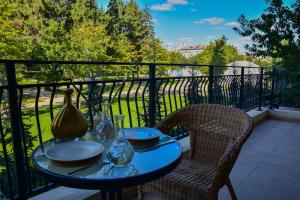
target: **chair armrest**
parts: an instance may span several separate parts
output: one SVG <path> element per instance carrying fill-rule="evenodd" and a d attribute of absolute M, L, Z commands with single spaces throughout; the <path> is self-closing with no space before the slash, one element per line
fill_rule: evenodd
<path fill-rule="evenodd" d="M 171 114 L 156 125 L 155 124 L 155 128 L 156 128 L 162 132 L 162 133 L 169 134 L 172 129 L 173 128 L 178 125 L 183 125 L 182 122 L 183 121 L 182 118 L 183 117 L 182 113 L 180 114 L 179 115 L 179 111 L 177 111 Z"/>

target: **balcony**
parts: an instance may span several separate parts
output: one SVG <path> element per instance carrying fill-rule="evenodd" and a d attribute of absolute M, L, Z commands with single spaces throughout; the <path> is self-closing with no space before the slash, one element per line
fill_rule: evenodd
<path fill-rule="evenodd" d="M 93 116 L 100 110 L 103 100 L 115 99 L 110 111 L 111 115 L 122 113 L 126 115 L 127 119 L 125 123 L 127 127 L 146 126 L 152 126 L 169 114 L 189 104 L 204 103 L 213 103 L 222 104 L 243 109 L 253 116 L 257 124 L 251 136 L 245 145 L 231 174 L 233 184 L 240 199 L 292 199 L 300 195 L 296 190 L 300 187 L 298 167 L 300 162 L 300 156 L 297 144 L 299 140 L 300 119 L 298 111 L 273 109 L 282 106 L 299 106 L 297 96 L 299 96 L 299 74 L 277 74 L 275 70 L 268 70 L 260 69 L 258 74 L 247 74 L 247 67 L 241 69 L 238 74 L 226 75 L 216 74 L 216 68 L 226 66 L 214 66 L 183 64 L 143 64 L 92 62 L 26 61 L 16 61 L 6 60 L 1 62 L 7 73 L 6 84 L 0 86 L 1 124 L 0 128 L 1 142 L 0 190 L 6 197 L 17 198 L 19 194 L 36 199 L 48 198 L 51 192 L 45 192 L 57 186 L 43 180 L 31 170 L 29 160 L 32 148 L 51 137 L 50 126 L 51 121 L 63 103 L 62 90 L 69 87 L 74 89 L 73 103 L 84 112 L 90 123 L 90 128 L 94 127 Z M 29 84 L 17 84 L 16 80 L 15 67 L 19 65 L 52 65 L 50 64 L 82 66 L 95 65 L 102 67 L 123 66 L 143 68 L 150 75 L 138 78 L 89 80 L 85 81 L 79 80 L 64 82 Z M 201 76 L 171 77 L 159 74 L 159 69 L 163 67 L 174 68 L 198 68 L 206 67 L 210 74 Z M 55 191 L 62 190 L 65 195 L 62 199 L 75 197 L 73 193 L 81 194 L 81 199 L 91 195 L 97 196 L 96 192 L 89 192 L 69 189 L 58 187 Z M 188 133 L 184 132 L 174 132 L 172 136 L 177 137 L 188 152 Z M 220 191 L 220 199 L 230 199 L 226 188 Z"/>

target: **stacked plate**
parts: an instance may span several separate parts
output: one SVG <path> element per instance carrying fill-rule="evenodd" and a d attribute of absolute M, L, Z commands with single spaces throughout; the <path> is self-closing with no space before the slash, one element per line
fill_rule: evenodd
<path fill-rule="evenodd" d="M 76 141 L 71 142 L 66 142 L 58 144 L 55 145 L 46 152 L 46 156 L 55 164 L 59 166 L 68 167 L 77 167 L 86 165 L 98 161 L 101 157 L 103 150 L 104 152 L 104 147 L 99 143 L 91 141 Z"/>
<path fill-rule="evenodd" d="M 160 137 L 161 133 L 159 130 L 152 128 L 126 128 L 125 130 L 124 128 L 125 135 L 128 140 L 132 145 L 142 147 L 147 147 L 155 145 L 159 142 Z"/>

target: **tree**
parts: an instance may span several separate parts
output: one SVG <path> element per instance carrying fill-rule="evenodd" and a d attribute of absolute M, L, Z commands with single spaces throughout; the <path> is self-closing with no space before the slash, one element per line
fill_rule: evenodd
<path fill-rule="evenodd" d="M 225 57 L 225 62 L 226 64 L 239 60 L 240 56 L 236 47 L 232 45 L 228 44 L 227 43 L 224 47 Z"/>
<path fill-rule="evenodd" d="M 226 66 L 226 53 L 225 49 L 227 40 L 225 36 L 223 36 L 213 42 L 212 42 L 200 53 L 196 55 L 193 59 L 196 63 L 201 64 L 213 65 L 220 66 Z M 226 69 L 223 67 L 215 67 L 214 69 L 214 73 L 217 74 L 221 74 Z M 208 67 L 201 67 L 199 70 L 204 74 L 208 74 Z M 227 56 L 228 57 L 230 57 L 230 55 Z M 230 53 L 230 51 L 227 52 Z M 230 48 L 232 47 L 227 47 Z"/>
<path fill-rule="evenodd" d="M 62 24 L 56 21 L 51 19 L 52 20 L 48 20 L 48 26 L 44 28 L 44 29 L 40 31 L 40 37 L 38 41 L 33 45 L 33 49 L 32 58 L 40 60 L 62 60 L 66 58 L 66 53 L 69 49 L 70 37 L 64 30 L 64 28 Z M 48 65 L 40 65 L 40 72 L 36 78 L 41 81 L 50 82 L 55 82 L 60 81 L 64 78 L 63 73 L 62 66 L 55 64 Z"/>
<path fill-rule="evenodd" d="M 237 19 L 240 24 L 240 28 L 235 27 L 234 30 L 240 35 L 244 37 L 250 37 L 252 41 L 252 44 L 247 44 L 245 47 L 252 55 L 266 57 L 271 57 L 277 60 L 277 63 L 282 64 L 283 68 L 290 70 L 299 70 L 300 62 L 300 1 L 298 0 L 290 7 L 284 5 L 283 0 L 265 0 L 269 5 L 261 16 L 256 19 L 248 20 L 243 14 Z"/>
<path fill-rule="evenodd" d="M 142 62 L 159 63 L 168 63 L 170 56 L 169 52 L 162 46 L 162 42 L 158 39 L 154 38 L 148 38 L 143 46 L 141 50 L 142 54 L 142 58 L 143 58 Z M 165 75 L 168 69 L 168 67 L 166 66 L 160 66 L 156 68 L 156 71 L 158 75 Z M 148 68 L 144 68 L 139 72 L 146 74 L 148 74 Z"/>
<path fill-rule="evenodd" d="M 21 25 L 22 22 L 16 17 L 18 13 L 18 7 L 17 3 L 9 1 L 0 0 L 0 59 L 24 59 L 28 58 L 31 52 L 30 48 L 27 47 L 31 45 L 31 38 L 22 32 Z M 6 83 L 6 73 L 5 69 L 2 64 L 0 67 L 0 85 Z M 17 74 L 17 79 L 20 80 L 24 77 L 22 73 L 19 73 L 23 71 L 23 66 L 18 65 L 16 66 Z"/>
<path fill-rule="evenodd" d="M 16 18 L 17 13 L 18 9 L 17 4 L 9 1 L 0 0 L 0 36 L 0 59 L 17 59 L 26 58 L 31 51 L 27 48 L 30 43 L 30 38 L 23 33 L 21 27 L 21 21 Z"/>
<path fill-rule="evenodd" d="M 121 34 L 122 30 L 122 15 L 122 10 L 121 6 L 122 6 L 121 0 L 110 0 L 108 6 L 107 14 L 108 16 L 108 21 L 106 27 L 106 31 L 108 35 L 110 35 L 112 40 L 118 39 L 118 36 Z"/>
<path fill-rule="evenodd" d="M 142 49 L 143 61 L 143 62 L 162 63 L 164 62 L 167 63 L 169 59 L 169 55 L 168 51 L 164 48 L 163 49 L 162 43 L 159 39 L 153 38 L 148 38 L 145 42 L 145 44 Z"/>
<path fill-rule="evenodd" d="M 76 60 L 80 61 L 84 60 L 89 61 L 105 61 L 110 59 L 106 54 L 106 51 L 109 39 L 105 32 L 105 27 L 102 25 L 95 25 L 91 22 L 79 27 L 73 28 L 70 37 L 70 43 L 69 50 L 66 54 L 66 58 L 69 60 Z M 86 78 L 90 77 L 92 78 L 96 78 L 96 76 L 100 74 L 104 75 L 105 73 L 109 72 L 107 68 L 91 65 L 79 66 L 64 66 L 64 75 L 67 77 L 72 79 L 77 78 Z"/>
<path fill-rule="evenodd" d="M 110 38 L 107 49 L 107 54 L 111 59 L 113 61 L 127 61 L 127 62 L 131 61 L 133 54 L 132 56 L 132 51 L 133 47 L 127 39 L 125 34 L 123 31 L 123 25 L 122 14 L 123 8 L 122 1 L 120 0 L 110 0 L 109 3 L 107 12 L 108 18 L 108 20 L 106 26 L 106 30 L 107 36 L 108 34 Z M 125 72 L 129 70 L 125 67 Z M 119 69 L 119 67 L 116 68 Z"/>
<path fill-rule="evenodd" d="M 181 63 L 188 63 L 188 59 L 181 54 L 180 52 L 176 51 L 169 51 L 169 61 L 167 62 L 175 64 L 178 63 L 176 64 Z"/>
<path fill-rule="evenodd" d="M 134 48 L 134 58 L 133 58 L 135 62 L 141 62 L 142 58 L 141 51 L 142 47 L 145 42 L 146 39 L 154 36 L 153 26 L 152 21 L 151 15 L 147 9 L 141 10 L 135 0 L 130 0 L 124 5 L 124 9 L 122 17 L 123 19 L 124 31 L 127 38 Z"/>
<path fill-rule="evenodd" d="M 89 23 L 91 22 L 95 25 L 101 23 L 99 24 L 104 24 L 106 19 L 104 11 L 102 7 L 98 8 L 97 9 L 97 5 L 96 0 L 78 0 L 74 3 L 72 4 L 72 8 L 71 13 L 72 19 L 74 23 L 74 26 L 81 26 L 85 24 L 85 23 Z"/>
<path fill-rule="evenodd" d="M 138 63 L 147 60 L 155 62 L 168 62 L 170 55 L 168 51 L 162 47 L 162 43 L 155 37 L 153 24 L 151 15 L 148 8 L 140 9 L 135 0 L 121 1 L 123 0 L 109 0 L 109 5 L 106 12 L 102 7 L 97 7 L 97 0 L 54 0 L 24 0 L 8 1 L 0 0 L 0 58 L 46 60 L 66 60 L 107 61 L 121 61 Z M 92 65 L 90 69 L 84 66 L 75 68 L 57 65 L 34 65 L 22 66 L 19 70 L 27 69 L 41 72 L 36 77 L 39 81 L 48 82 L 54 82 L 62 80 L 92 76 L 102 75 L 106 72 L 116 74 L 126 73 L 130 71 L 129 66 L 114 66 L 98 68 Z M 2 67 L 0 76 L 5 73 Z M 0 78 L 4 81 L 4 76 Z"/>

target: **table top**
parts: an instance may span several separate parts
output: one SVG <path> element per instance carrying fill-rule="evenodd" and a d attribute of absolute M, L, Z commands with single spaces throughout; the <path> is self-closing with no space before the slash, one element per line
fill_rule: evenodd
<path fill-rule="evenodd" d="M 123 170 L 126 168 L 112 168 L 112 170 L 117 170 L 112 176 L 111 169 L 111 165 L 104 162 L 103 157 L 95 163 L 76 173 L 69 175 L 68 173 L 73 172 L 77 169 L 82 168 L 82 167 L 73 168 L 61 167 L 55 165 L 46 157 L 45 152 L 56 144 L 62 142 L 52 139 L 42 144 L 35 149 L 32 155 L 32 165 L 36 172 L 50 182 L 69 187 L 85 189 L 119 188 L 129 187 L 131 186 L 143 184 L 165 175 L 175 168 L 180 162 L 182 154 L 182 149 L 179 143 L 175 142 L 160 146 L 156 148 L 141 152 L 135 150 L 133 159 L 129 165 L 131 173 L 129 175 L 127 170 Z M 98 142 L 92 135 L 91 133 L 87 133 L 81 140 L 90 140 Z M 171 138 L 163 134 L 162 134 L 160 139 L 165 141 Z M 126 174 L 122 172 L 127 171 Z"/>

